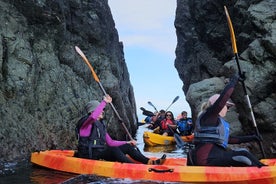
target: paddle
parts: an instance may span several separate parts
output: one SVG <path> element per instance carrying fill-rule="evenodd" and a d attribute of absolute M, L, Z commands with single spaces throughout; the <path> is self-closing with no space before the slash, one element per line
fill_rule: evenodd
<path fill-rule="evenodd" d="M 92 73 L 92 75 L 95 80 L 99 85 L 101 89 L 104 94 L 104 95 L 108 95 L 107 94 L 100 81 L 92 66 L 84 54 L 80 49 L 79 47 L 75 46 L 75 48 L 77 52 L 82 58 L 88 66 L 90 69 Z M 112 102 L 110 104 L 112 108 L 122 125 L 125 131 L 131 140 L 134 140 L 130 133 L 129 132 L 127 128 L 119 114 L 115 108 Z"/>
<path fill-rule="evenodd" d="M 155 115 L 153 112 L 149 111 L 142 107 L 140 107 L 140 111 L 141 110 L 144 112 L 142 114 L 146 116 L 150 116 L 150 117 Z"/>
<path fill-rule="evenodd" d="M 225 5 L 224 8 L 227 19 L 228 25 L 230 31 L 232 46 L 233 52 L 235 56 L 235 58 L 237 65 L 240 77 L 241 76 L 243 75 L 240 65 L 239 61 L 237 48 L 235 36 L 234 30 L 232 24 L 231 19 L 230 17 L 227 9 Z M 254 129 L 255 127 L 255 132 L 258 137 L 261 137 L 258 129 L 254 115 L 251 104 L 249 97 L 247 93 L 247 92 L 244 81 L 242 81 L 243 90 L 245 94 L 246 100 L 249 108 L 253 123 Z M 260 148 L 262 152 L 264 158 L 266 158 L 265 153 L 262 143 L 260 139 L 259 144 Z"/>
<path fill-rule="evenodd" d="M 193 146 L 189 143 L 183 141 L 180 135 L 179 135 L 168 125 L 169 130 L 172 132 L 173 132 L 174 136 L 174 138 L 176 142 L 178 148 L 184 149 L 184 152 L 187 153 L 188 153 L 191 148 L 193 148 Z"/>
<path fill-rule="evenodd" d="M 156 112 L 158 112 L 157 108 L 149 101 L 148 100 L 148 104 L 154 108 Z"/>
<path fill-rule="evenodd" d="M 186 144 L 182 139 L 180 136 L 181 135 L 179 135 L 173 130 L 172 129 L 170 126 L 168 126 L 170 130 L 170 131 L 174 133 L 174 138 L 178 147 L 181 148 L 183 148 Z"/>
<path fill-rule="evenodd" d="M 167 108 L 165 111 L 167 111 L 171 106 L 173 104 L 179 99 L 179 96 L 176 96 L 172 102 Z"/>

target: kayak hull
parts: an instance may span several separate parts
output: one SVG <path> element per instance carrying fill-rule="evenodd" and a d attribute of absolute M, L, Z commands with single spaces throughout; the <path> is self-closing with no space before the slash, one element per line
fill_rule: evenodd
<path fill-rule="evenodd" d="M 52 150 L 48 151 L 32 152 L 31 159 L 32 163 L 40 166 L 60 171 L 79 174 L 95 174 L 101 176 L 115 178 L 128 178 L 134 180 L 149 180 L 169 182 L 181 182 L 204 183 L 215 183 L 213 182 L 222 183 L 247 184 L 258 184 L 256 183 L 269 184 L 276 183 L 276 159 L 270 159 L 262 160 L 264 163 L 270 165 L 262 168 L 252 167 L 214 167 L 192 166 L 186 166 L 186 158 L 167 158 L 163 165 L 154 165 L 136 164 L 113 162 L 76 158 L 73 150 Z"/>
<path fill-rule="evenodd" d="M 147 131 L 146 130 L 143 134 L 143 139 L 146 146 L 157 146 L 168 145 L 172 145 L 176 144 L 176 142 L 173 136 L 165 136 L 151 132 Z M 188 136 L 181 136 L 181 139 L 185 142 L 191 142 L 193 139 L 194 135 L 190 135 Z"/>

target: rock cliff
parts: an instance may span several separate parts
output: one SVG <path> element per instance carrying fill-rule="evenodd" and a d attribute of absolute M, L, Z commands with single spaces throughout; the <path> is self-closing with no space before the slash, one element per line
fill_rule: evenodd
<path fill-rule="evenodd" d="M 131 134 L 135 135 L 137 127 L 137 120 L 135 100 L 126 65 L 124 58 L 123 45 L 118 39 L 118 34 L 108 5 L 107 0 L 68 0 L 44 1 L 34 0 L 16 1 L 0 0 L 0 33 L 1 37 L 0 42 L 0 144 L 1 150 L 0 161 L 6 161 L 27 159 L 32 151 L 48 149 L 74 149 L 76 145 L 74 129 L 77 121 L 84 113 L 84 105 L 91 99 L 101 100 L 103 94 L 98 85 L 93 78 L 89 69 L 75 51 L 73 46 L 79 46 L 89 59 L 106 91 L 113 97 L 113 102 L 115 106 Z M 275 18 L 276 4 L 272 1 L 266 0 L 244 1 L 223 1 L 219 0 L 205 1 L 177 0 L 177 6 L 175 24 L 178 42 L 177 44 L 175 66 L 183 83 L 183 90 L 191 107 L 194 120 L 199 110 L 200 104 L 208 98 L 211 94 L 220 92 L 228 78 L 237 70 L 231 47 L 230 36 L 223 7 L 227 6 L 231 17 L 236 35 L 238 49 L 242 70 L 246 72 L 246 87 L 250 97 L 257 124 L 264 138 L 266 152 L 269 153 L 271 143 L 275 140 L 276 114 L 275 88 L 276 26 Z M 228 118 L 232 122 L 231 126 L 234 132 L 252 133 L 252 123 L 240 84 L 233 95 L 232 100 L 236 103 L 236 107 L 230 112 Z M 124 131 L 112 109 L 107 106 L 107 127 L 113 137 L 119 139 L 126 139 Z"/>
<path fill-rule="evenodd" d="M 124 58 L 123 45 L 119 42 L 118 35 L 107 0 L 91 0 L 45 1 L 33 0 L 15 1 L 0 0 L 0 18 L 1 22 L 0 31 L 0 117 L 0 140 L 1 150 L 0 155 L 1 161 L 5 161 L 28 158 L 31 152 L 35 150 L 76 148 L 75 125 L 79 118 L 85 114 L 84 107 L 87 102 L 93 99 L 101 100 L 103 95 L 97 83 L 93 78 L 89 69 L 74 49 L 76 45 L 80 47 L 90 61 L 107 93 L 113 97 L 113 103 L 132 135 L 135 135 L 137 128 L 136 108 L 132 86 L 129 80 L 129 75 Z M 119 139 L 125 139 L 124 129 L 109 105 L 107 111 L 107 126 L 111 135 Z"/>
<path fill-rule="evenodd" d="M 235 1 L 207 0 L 201 1 L 181 0 L 177 0 L 177 6 L 175 24 L 178 41 L 176 51 L 175 66 L 183 83 L 183 90 L 186 95 L 186 98 L 191 107 L 194 121 L 200 109 L 202 102 L 206 101 L 212 94 L 220 92 L 225 85 L 225 80 L 238 71 L 231 45 L 230 35 L 226 17 L 223 6 L 227 6 L 232 21 L 236 36 L 240 65 L 246 76 L 245 84 L 247 93 L 248 93 L 259 130 L 265 136 L 263 141 L 267 143 L 265 149 L 268 155 L 271 155 L 270 148 L 271 142 L 276 139 L 275 135 L 276 123 L 276 96 L 275 92 L 276 58 L 276 3 L 270 0 L 242 1 Z M 233 93 L 232 98 L 236 105 L 227 118 L 230 122 L 234 133 L 254 133 L 253 122 L 249 110 L 248 105 L 245 100 L 242 86 L 238 85 Z"/>

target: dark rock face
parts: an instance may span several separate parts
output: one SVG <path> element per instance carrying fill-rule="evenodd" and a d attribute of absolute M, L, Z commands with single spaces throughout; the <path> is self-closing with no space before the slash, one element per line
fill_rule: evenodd
<path fill-rule="evenodd" d="M 201 103 L 205 101 L 214 93 L 218 93 L 223 89 L 225 80 L 238 71 L 231 45 L 230 35 L 226 17 L 223 6 L 227 6 L 233 25 L 235 31 L 241 69 L 246 72 L 246 89 L 251 101 L 252 106 L 258 127 L 262 134 L 267 135 L 264 140 L 267 144 L 264 150 L 269 154 L 269 147 L 273 140 L 275 141 L 276 117 L 276 96 L 275 92 L 276 58 L 275 52 L 276 48 L 276 18 L 275 14 L 276 10 L 276 5 L 274 1 L 265 0 L 253 1 L 222 1 L 220 0 L 204 1 L 177 0 L 177 5 L 175 25 L 176 29 L 178 42 L 177 44 L 175 66 L 177 69 L 180 77 L 184 84 L 183 89 L 192 110 L 194 121 L 200 109 Z M 231 98 L 237 105 L 226 118 L 231 118 L 231 123 L 234 133 L 244 132 L 249 133 L 253 131 L 252 124 L 252 119 L 250 115 L 248 106 L 245 100 L 242 86 L 238 84 Z"/>
<path fill-rule="evenodd" d="M 109 8 L 106 0 L 93 0 L 42 1 L 34 0 L 16 1 L 0 0 L 0 31 L 1 35 L 0 44 L 0 144 L 1 150 L 0 155 L 1 161 L 20 160 L 29 158 L 30 153 L 35 150 L 54 149 L 76 149 L 76 142 L 74 130 L 77 120 L 85 114 L 83 106 L 91 99 L 101 100 L 103 94 L 98 85 L 93 78 L 89 69 L 74 49 L 76 45 L 80 47 L 89 59 L 106 91 L 113 97 L 113 102 L 124 122 L 132 135 L 136 132 L 137 124 L 136 108 L 133 91 L 124 59 L 123 46 L 118 39 L 118 34 Z M 273 135 L 264 137 L 266 144 L 265 150 L 269 151 L 270 144 L 276 139 L 275 135 L 276 117 L 275 87 L 276 25 L 275 20 L 276 4 L 272 1 L 266 0 L 260 1 L 200 1 L 178 0 L 175 24 L 178 39 L 175 64 L 180 77 L 184 84 L 183 90 L 191 107 L 195 119 L 201 103 L 214 93 L 220 92 L 224 85 L 224 80 L 237 70 L 233 57 L 229 33 L 223 6 L 227 6 L 234 26 L 241 66 L 246 73 L 246 85 L 251 101 L 258 126 L 261 131 L 262 135 Z M 236 107 L 230 112 L 228 117 L 234 132 L 251 132 L 252 123 L 240 84 L 231 99 L 236 103 Z M 107 127 L 114 138 L 125 139 L 124 131 L 112 109 L 107 106 Z"/>
<path fill-rule="evenodd" d="M 137 124 L 136 108 L 133 91 L 124 59 L 123 46 L 118 39 L 118 34 L 109 8 L 106 0 L 91 0 L 45 1 L 32 0 L 20 1 L 14 1 L 0 0 L 0 18 L 1 22 L 0 31 L 1 38 L 0 43 L 0 117 L 0 140 L 1 150 L 0 155 L 1 161 L 5 161 L 28 158 L 30 153 L 35 150 L 54 149 L 76 149 L 76 140 L 74 130 L 76 122 L 84 113 L 84 104 L 93 99 L 101 100 L 103 95 L 97 83 L 93 78 L 89 69 L 73 48 L 77 45 L 82 49 L 91 63 L 107 93 L 113 97 L 113 103 L 132 135 L 136 134 Z M 107 111 L 107 126 L 112 136 L 118 139 L 125 139 L 124 129 L 109 105 Z"/>

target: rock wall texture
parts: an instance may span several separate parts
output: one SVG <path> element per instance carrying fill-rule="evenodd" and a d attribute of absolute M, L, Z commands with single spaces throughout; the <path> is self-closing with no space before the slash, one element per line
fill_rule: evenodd
<path fill-rule="evenodd" d="M 32 151 L 48 149 L 76 149 L 76 142 L 74 130 L 76 122 L 85 113 L 83 107 L 91 99 L 101 100 L 103 94 L 98 85 L 93 78 L 89 69 L 74 49 L 76 45 L 80 47 L 89 59 L 106 91 L 113 97 L 113 102 L 116 108 L 131 134 L 135 135 L 137 127 L 137 120 L 135 100 L 124 57 L 123 44 L 119 42 L 118 35 L 107 0 L 49 0 L 45 1 L 35 0 L 16 1 L 12 0 L 0 0 L 0 97 L 0 162 L 28 159 Z M 234 26 L 242 70 L 246 72 L 246 85 L 260 132 L 264 135 L 265 149 L 269 155 L 271 143 L 275 140 L 276 112 L 275 90 L 276 24 L 275 19 L 276 5 L 273 1 L 265 0 L 245 1 L 225 1 L 217 0 L 207 1 L 177 0 L 177 6 L 175 24 L 178 42 L 177 44 L 175 66 L 184 85 L 183 90 L 191 107 L 194 120 L 201 103 L 214 93 L 220 92 L 226 81 L 237 69 L 231 46 L 230 36 L 223 7 L 227 6 Z M 241 86 L 239 84 L 231 99 L 236 103 L 236 107 L 230 112 L 228 118 L 232 122 L 231 126 L 234 132 L 238 133 L 242 132 L 249 133 L 253 132 L 251 119 Z M 124 131 L 112 109 L 107 106 L 107 128 L 113 137 L 119 139 L 126 139 Z"/>
<path fill-rule="evenodd" d="M 74 129 L 77 121 L 84 113 L 84 104 L 93 99 L 101 100 L 103 95 L 97 83 L 93 78 L 89 69 L 74 49 L 76 45 L 80 47 L 90 61 L 107 93 L 113 97 L 113 103 L 132 135 L 136 135 L 137 123 L 136 109 L 133 91 L 124 59 L 123 46 L 118 39 L 118 34 L 108 5 L 107 0 L 63 0 L 48 1 L 32 0 L 20 1 L 0 0 L 0 83 L 0 150 L 0 161 L 8 161 L 18 159 L 28 159 L 31 152 L 35 150 L 76 148 L 76 142 Z M 125 133 L 111 107 L 107 107 L 107 126 L 113 137 L 119 139 L 125 139 Z"/>
<path fill-rule="evenodd" d="M 225 85 L 225 80 L 238 71 L 231 45 L 230 35 L 226 17 L 223 6 L 227 6 L 232 21 L 236 36 L 239 60 L 242 71 L 246 72 L 246 90 L 249 96 L 258 127 L 262 135 L 264 135 L 265 151 L 271 156 L 271 144 L 276 138 L 275 132 L 276 126 L 276 92 L 275 88 L 276 84 L 275 80 L 276 70 L 276 2 L 268 0 L 262 0 L 248 1 L 244 0 L 234 1 L 208 0 L 201 1 L 183 0 L 177 0 L 177 6 L 175 24 L 178 42 L 176 52 L 175 66 L 183 83 L 183 90 L 186 95 L 186 98 L 191 107 L 194 121 L 200 109 L 201 104 L 209 98 L 212 94 L 220 92 Z M 245 100 L 244 93 L 241 85 L 238 85 L 233 93 L 232 98 L 236 105 L 234 109 L 229 113 L 227 118 L 231 122 L 231 126 L 234 133 L 254 133 L 253 122 L 249 110 L 248 105 Z"/>

